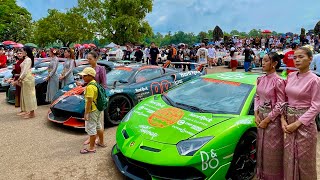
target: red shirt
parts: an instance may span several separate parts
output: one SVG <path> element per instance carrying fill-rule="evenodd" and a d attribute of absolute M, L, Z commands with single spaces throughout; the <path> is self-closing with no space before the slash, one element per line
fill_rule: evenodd
<path fill-rule="evenodd" d="M 0 68 L 2 68 L 6 67 L 7 60 L 7 56 L 3 55 L 0 55 Z"/>
<path fill-rule="evenodd" d="M 294 62 L 294 51 L 290 51 L 286 53 L 283 59 L 283 63 L 286 64 L 287 67 L 291 67 L 293 68 L 295 67 Z M 287 70 L 288 74 L 292 72 L 294 72 L 294 70 Z"/>

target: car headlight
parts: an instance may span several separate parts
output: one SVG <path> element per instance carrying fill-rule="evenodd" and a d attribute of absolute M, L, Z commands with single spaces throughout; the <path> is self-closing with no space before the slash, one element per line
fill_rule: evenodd
<path fill-rule="evenodd" d="M 122 122 L 126 122 L 130 119 L 134 109 L 131 109 L 125 116 L 122 120 Z"/>
<path fill-rule="evenodd" d="M 192 156 L 203 146 L 213 138 L 212 136 L 208 136 L 210 137 L 205 137 L 193 139 L 185 140 L 181 141 L 177 144 L 177 148 L 180 155 L 187 156 Z"/>

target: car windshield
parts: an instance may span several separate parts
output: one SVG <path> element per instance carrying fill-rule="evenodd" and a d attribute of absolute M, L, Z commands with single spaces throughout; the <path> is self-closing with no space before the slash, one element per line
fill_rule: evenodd
<path fill-rule="evenodd" d="M 207 112 L 217 114 L 240 114 L 243 106 L 247 98 L 253 87 L 252 85 L 238 83 L 236 82 L 227 81 L 205 78 L 200 78 L 182 85 L 168 92 L 163 98 L 167 103 L 178 107 L 184 109 L 197 112 Z"/>
<path fill-rule="evenodd" d="M 130 78 L 134 73 L 134 70 L 130 68 L 117 68 L 113 70 L 108 73 L 107 78 L 107 85 L 112 85 L 115 81 L 128 82 Z"/>

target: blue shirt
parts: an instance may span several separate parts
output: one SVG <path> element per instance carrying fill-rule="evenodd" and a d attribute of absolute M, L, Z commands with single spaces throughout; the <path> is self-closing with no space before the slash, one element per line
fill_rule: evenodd
<path fill-rule="evenodd" d="M 316 72 L 320 74 L 320 54 L 316 54 L 318 55 L 314 55 L 313 59 L 310 65 L 310 70 L 314 70 L 316 65 Z"/>

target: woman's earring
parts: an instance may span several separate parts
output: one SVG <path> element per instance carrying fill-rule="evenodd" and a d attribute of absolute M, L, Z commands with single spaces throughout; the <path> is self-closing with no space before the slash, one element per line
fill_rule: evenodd
<path fill-rule="evenodd" d="M 276 66 L 273 66 L 273 70 L 275 67 Z"/>

